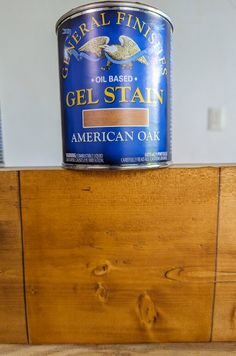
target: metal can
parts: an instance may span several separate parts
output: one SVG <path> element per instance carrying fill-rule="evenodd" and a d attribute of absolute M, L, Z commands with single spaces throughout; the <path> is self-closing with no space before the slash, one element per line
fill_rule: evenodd
<path fill-rule="evenodd" d="M 56 27 L 58 38 L 63 142 L 64 167 L 74 169 L 100 169 L 115 168 L 119 169 L 146 168 L 153 168 L 167 166 L 171 161 L 171 38 L 173 29 L 170 19 L 158 9 L 139 3 L 110 1 L 90 4 L 73 9 L 58 20 Z"/>

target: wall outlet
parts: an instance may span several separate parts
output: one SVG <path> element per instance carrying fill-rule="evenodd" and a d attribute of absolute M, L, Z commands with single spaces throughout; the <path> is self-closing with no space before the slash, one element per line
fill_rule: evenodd
<path fill-rule="evenodd" d="M 209 108 L 208 111 L 208 130 L 213 131 L 223 131 L 225 127 L 226 122 L 226 118 L 225 109 L 223 108 Z"/>

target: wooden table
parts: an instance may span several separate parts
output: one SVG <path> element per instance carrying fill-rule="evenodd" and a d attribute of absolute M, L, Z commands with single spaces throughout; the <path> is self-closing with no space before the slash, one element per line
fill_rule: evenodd
<path fill-rule="evenodd" d="M 178 168 L 148 171 L 118 172 L 78 172 L 59 170 L 0 170 L 0 342 L 5 343 L 135 343 L 236 341 L 236 167 L 204 167 L 200 168 Z"/>

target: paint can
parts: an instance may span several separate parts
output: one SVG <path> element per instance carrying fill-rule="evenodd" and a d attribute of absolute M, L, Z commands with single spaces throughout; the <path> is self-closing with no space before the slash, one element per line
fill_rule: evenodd
<path fill-rule="evenodd" d="M 90 4 L 75 8 L 60 18 L 56 25 L 58 37 L 62 124 L 64 167 L 71 169 L 130 169 L 153 168 L 168 166 L 171 161 L 171 42 L 173 27 L 168 16 L 157 9 L 140 3 L 110 1 Z"/>

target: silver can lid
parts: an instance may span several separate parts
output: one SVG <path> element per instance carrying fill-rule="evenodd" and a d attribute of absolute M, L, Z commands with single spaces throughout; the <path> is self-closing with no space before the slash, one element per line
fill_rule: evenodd
<path fill-rule="evenodd" d="M 60 18 L 57 22 L 56 25 L 56 32 L 61 24 L 67 20 L 71 18 L 73 18 L 79 16 L 80 14 L 92 12 L 100 9 L 101 10 L 106 10 L 114 8 L 120 9 L 125 8 L 132 9 L 141 10 L 154 13 L 162 17 L 168 21 L 171 26 L 173 32 L 173 25 L 171 20 L 168 15 L 158 9 L 158 8 L 137 2 L 115 1 L 105 1 L 103 2 L 96 2 L 85 5 L 79 6 L 69 11 L 62 16 Z"/>

